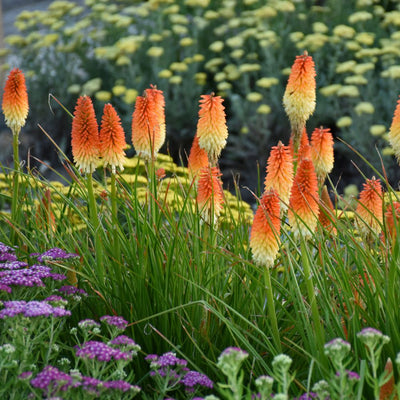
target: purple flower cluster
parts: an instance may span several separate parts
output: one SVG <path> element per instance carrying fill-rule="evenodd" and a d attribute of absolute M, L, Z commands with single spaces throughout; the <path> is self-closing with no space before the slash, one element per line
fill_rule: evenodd
<path fill-rule="evenodd" d="M 115 348 L 111 347 L 106 344 L 102 342 L 96 341 L 89 341 L 80 346 L 75 346 L 76 350 L 77 348 L 76 355 L 79 357 L 92 359 L 96 359 L 99 361 L 109 362 L 111 359 L 120 360 L 132 360 L 132 352 L 130 351 L 125 352 Z"/>
<path fill-rule="evenodd" d="M 63 372 L 52 366 L 46 366 L 35 378 L 30 381 L 32 386 L 42 390 L 46 394 L 47 398 L 55 394 L 59 391 L 64 392 L 71 388 L 76 388 L 80 387 L 84 390 L 99 397 L 101 391 L 115 391 L 126 392 L 130 391 L 136 394 L 140 391 L 140 387 L 132 385 L 127 382 L 122 380 L 108 381 L 102 381 L 95 378 L 79 375 L 79 377 L 73 376 Z"/>
<path fill-rule="evenodd" d="M 123 318 L 119 316 L 113 316 L 105 315 L 100 318 L 100 322 L 101 321 L 109 325 L 110 326 L 114 326 L 119 329 L 121 330 L 125 330 L 128 325 L 128 322 Z"/>
<path fill-rule="evenodd" d="M 7 262 L 16 261 L 17 259 L 16 255 L 15 254 L 15 249 L 0 242 L 0 262 Z"/>
<path fill-rule="evenodd" d="M 306 393 L 302 394 L 299 398 L 296 399 L 298 400 L 311 400 L 317 398 L 317 394 L 313 392 L 309 392 L 311 393 Z"/>
<path fill-rule="evenodd" d="M 41 253 L 34 253 L 30 255 L 33 256 L 37 256 L 38 261 L 41 262 L 57 260 L 76 258 L 79 258 L 79 255 L 74 253 L 68 253 L 63 250 L 64 249 L 57 248 L 53 248 Z"/>
<path fill-rule="evenodd" d="M 178 358 L 173 352 L 167 352 L 160 356 L 153 354 L 148 355 L 145 359 L 149 362 L 152 369 L 150 373 L 151 376 L 159 376 L 168 378 L 172 384 L 180 383 L 184 386 L 186 391 L 193 393 L 196 389 L 201 387 L 208 388 L 213 388 L 213 382 L 205 375 L 196 371 L 192 371 L 187 368 L 187 360 Z"/>
<path fill-rule="evenodd" d="M 3 303 L 4 307 L 0 312 L 0 320 L 9 317 L 14 317 L 21 314 L 26 317 L 51 316 L 49 315 L 56 317 L 62 317 L 71 315 L 70 311 L 65 309 L 62 307 L 55 307 L 51 305 L 46 301 L 6 301 Z"/>
<path fill-rule="evenodd" d="M 63 286 L 57 290 L 65 296 L 77 296 L 75 295 L 81 296 L 85 296 L 85 298 L 88 294 L 82 289 L 80 289 L 74 286 L 66 285 L 67 286 Z"/>

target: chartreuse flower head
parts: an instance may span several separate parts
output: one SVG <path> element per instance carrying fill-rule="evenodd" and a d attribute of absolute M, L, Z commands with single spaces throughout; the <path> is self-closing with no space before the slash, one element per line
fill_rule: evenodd
<path fill-rule="evenodd" d="M 81 172 L 90 174 L 94 172 L 99 163 L 99 137 L 98 126 L 92 102 L 89 96 L 82 96 L 78 98 L 76 105 L 72 125 L 72 139 L 71 143 L 74 160 L 78 168 Z"/>
<path fill-rule="evenodd" d="M 315 109 L 316 99 L 316 89 L 314 61 L 305 51 L 302 56 L 297 56 L 291 70 L 283 99 L 283 105 L 290 121 L 294 143 L 294 150 L 297 151 L 301 135 L 305 126 L 307 119 L 311 116 Z"/>
<path fill-rule="evenodd" d="M 165 102 L 163 92 L 152 86 L 150 89 L 146 89 L 143 95 L 136 98 L 136 103 L 132 118 L 132 143 L 138 154 L 148 159 L 155 159 L 158 152 L 164 143 L 166 134 L 165 113 Z"/>
<path fill-rule="evenodd" d="M 124 150 L 126 146 L 125 135 L 123 128 L 122 128 L 120 119 L 114 107 L 110 104 L 106 104 L 104 107 L 99 137 L 100 143 L 100 154 L 104 162 L 104 166 L 110 165 L 113 173 L 115 173 L 117 166 L 122 172 L 125 158 L 125 154 Z"/>
<path fill-rule="evenodd" d="M 226 123 L 226 119 L 224 109 L 226 108 L 222 105 L 223 99 L 219 96 L 215 96 L 214 93 L 208 95 L 201 95 L 199 117 L 197 127 L 197 135 L 199 139 L 199 146 L 207 152 L 211 165 L 215 165 L 222 150 L 225 146 L 228 135 L 228 131 Z"/>
<path fill-rule="evenodd" d="M 265 192 L 274 189 L 279 196 L 281 209 L 283 211 L 287 209 L 289 202 L 290 192 L 293 182 L 293 159 L 288 146 L 283 145 L 280 141 L 278 145 L 271 148 L 270 155 L 267 162 L 265 183 Z"/>
<path fill-rule="evenodd" d="M 250 241 L 250 245 L 255 263 L 261 266 L 270 267 L 273 265 L 279 249 L 280 241 L 280 230 L 281 226 L 279 197 L 277 193 L 273 188 L 264 194 L 260 200 L 260 204 L 255 214 L 251 231 Z"/>
<path fill-rule="evenodd" d="M 319 213 L 318 188 L 317 178 L 312 160 L 305 158 L 300 161 L 292 187 L 288 214 L 289 222 L 296 237 L 302 236 L 305 238 L 310 238 L 316 227 Z"/>
<path fill-rule="evenodd" d="M 5 123 L 12 131 L 14 135 L 18 135 L 21 129 L 25 124 L 29 109 L 28 100 L 28 96 L 25 81 L 25 77 L 22 71 L 15 67 L 10 73 L 6 81 L 3 96 L 2 107 L 5 118 Z"/>

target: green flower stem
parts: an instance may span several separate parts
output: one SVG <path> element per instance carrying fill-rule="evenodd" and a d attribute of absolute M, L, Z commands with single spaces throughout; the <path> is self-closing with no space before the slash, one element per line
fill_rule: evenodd
<path fill-rule="evenodd" d="M 323 365 L 327 367 L 326 357 L 322 356 L 324 352 L 325 337 L 323 328 L 321 324 L 320 314 L 319 313 L 315 293 L 313 280 L 311 272 L 309 260 L 307 256 L 308 252 L 307 246 L 305 241 L 301 239 L 301 252 L 303 268 L 304 277 L 306 284 L 308 295 L 309 300 L 311 308 L 311 315 L 316 335 L 316 343 L 319 351 L 321 355 L 321 360 L 323 360 Z"/>
<path fill-rule="evenodd" d="M 119 233 L 118 225 L 119 227 L 118 220 L 117 196 L 116 193 L 116 178 L 115 173 L 111 173 L 111 208 L 112 218 L 113 232 L 114 244 L 113 242 L 114 248 L 114 254 L 117 259 L 120 260 L 120 247 L 119 237 L 118 233 Z"/>
<path fill-rule="evenodd" d="M 268 317 L 270 321 L 272 332 L 273 339 L 276 349 L 279 353 L 282 351 L 281 346 L 280 337 L 277 320 L 274 299 L 273 291 L 270 273 L 270 269 L 266 266 L 264 269 L 264 278 L 267 302 Z"/>
<path fill-rule="evenodd" d="M 98 276 L 101 284 L 105 283 L 104 282 L 104 272 L 103 251 L 101 239 L 100 223 L 98 218 L 96 202 L 95 200 L 93 186 L 92 174 L 87 174 L 87 188 L 88 192 L 89 212 L 91 222 L 94 233 L 94 242 L 96 257 L 96 261 Z"/>
<path fill-rule="evenodd" d="M 13 191 L 11 209 L 11 221 L 14 226 L 18 226 L 19 222 L 18 217 L 17 207 L 19 200 L 19 182 L 21 170 L 20 162 L 19 157 L 19 132 L 13 132 L 13 156 L 14 162 L 13 185 Z M 11 237 L 12 243 L 14 243 L 16 239 L 16 230 L 12 230 Z"/>

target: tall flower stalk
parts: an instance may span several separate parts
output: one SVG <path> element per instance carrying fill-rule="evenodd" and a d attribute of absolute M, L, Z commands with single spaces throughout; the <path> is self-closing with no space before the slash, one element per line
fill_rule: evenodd
<path fill-rule="evenodd" d="M 11 208 L 11 219 L 14 224 L 18 224 L 18 213 L 17 206 L 19 199 L 19 183 L 21 172 L 21 167 L 19 157 L 19 136 L 21 129 L 25 124 L 29 109 L 28 98 L 24 74 L 19 68 L 13 68 L 7 78 L 4 90 L 2 105 L 6 125 L 11 129 L 13 136 L 13 155 L 14 165 L 13 188 L 13 192 Z M 12 234 L 12 239 L 15 240 L 15 231 Z"/>
<path fill-rule="evenodd" d="M 278 194 L 274 189 L 269 189 L 261 198 L 260 203 L 253 220 L 250 239 L 250 245 L 255 263 L 263 268 L 263 272 L 266 292 L 268 315 L 271 325 L 274 343 L 277 349 L 281 350 L 280 337 L 276 315 L 274 294 L 272 285 L 270 268 L 272 267 L 279 250 L 280 242 L 280 231 L 281 227 L 280 210 L 280 202 Z"/>
<path fill-rule="evenodd" d="M 114 107 L 110 104 L 106 104 L 104 107 L 99 136 L 100 150 L 100 155 L 104 162 L 104 167 L 110 166 L 111 170 L 111 202 L 112 224 L 114 247 L 114 253 L 117 258 L 120 258 L 119 230 L 116 188 L 116 176 L 117 168 L 122 171 L 124 169 L 123 165 L 125 160 L 125 152 L 124 150 L 126 146 L 125 134 L 119 117 Z"/>
<path fill-rule="evenodd" d="M 101 241 L 101 225 L 98 217 L 96 201 L 94 195 L 92 174 L 96 169 L 99 163 L 100 148 L 99 147 L 99 135 L 98 126 L 93 105 L 89 96 L 82 96 L 78 98 L 74 113 L 71 136 L 72 153 L 77 167 L 80 171 L 86 175 L 86 183 L 88 194 L 89 211 L 91 223 L 94 233 L 94 243 L 100 283 L 104 283 L 104 274 L 103 249 Z"/>

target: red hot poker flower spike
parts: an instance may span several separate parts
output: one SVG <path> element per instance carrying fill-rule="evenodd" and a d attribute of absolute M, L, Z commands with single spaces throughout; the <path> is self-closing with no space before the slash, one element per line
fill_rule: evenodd
<path fill-rule="evenodd" d="M 100 143 L 100 156 L 103 158 L 104 166 L 110 165 L 114 174 L 115 174 L 117 166 L 122 172 L 124 168 L 123 166 L 125 159 L 125 154 L 124 150 L 126 146 L 125 134 L 123 128 L 122 128 L 120 119 L 114 107 L 110 104 L 106 104 L 104 107 L 99 137 Z"/>
<path fill-rule="evenodd" d="M 21 70 L 14 68 L 11 71 L 7 79 L 4 90 L 2 105 L 6 125 L 11 129 L 14 135 L 18 135 L 21 129 L 25 124 L 29 109 L 28 101 L 28 97 L 25 80 L 25 76 Z"/>
<path fill-rule="evenodd" d="M 298 237 L 311 238 L 317 224 L 319 209 L 318 183 L 313 163 L 310 159 L 304 157 L 301 161 L 297 169 L 292 188 L 288 213 L 289 224 L 291 225 L 295 236 Z"/>
<path fill-rule="evenodd" d="M 264 193 L 260 200 L 260 204 L 254 216 L 251 232 L 250 241 L 250 245 L 252 252 L 253 259 L 257 265 L 269 268 L 272 267 L 278 253 L 280 244 L 280 231 L 281 227 L 280 212 L 280 203 L 278 193 L 273 189 L 272 189 Z"/>
<path fill-rule="evenodd" d="M 78 98 L 74 114 L 74 118 L 72 124 L 72 139 L 71 143 L 74 160 L 79 170 L 84 173 L 93 173 L 98 165 L 99 161 L 99 137 L 98 126 L 92 102 L 89 96 L 82 96 Z"/>
<path fill-rule="evenodd" d="M 195 135 L 190 152 L 188 159 L 188 168 L 190 175 L 192 178 L 196 177 L 201 168 L 208 166 L 209 160 L 208 162 L 208 157 L 206 151 L 199 147 L 199 140 L 197 135 Z"/>
<path fill-rule="evenodd" d="M 322 185 L 327 175 L 332 171 L 334 163 L 333 138 L 329 128 L 325 129 L 321 127 L 315 129 L 311 137 L 311 158 L 313 162 L 319 182 Z"/>

